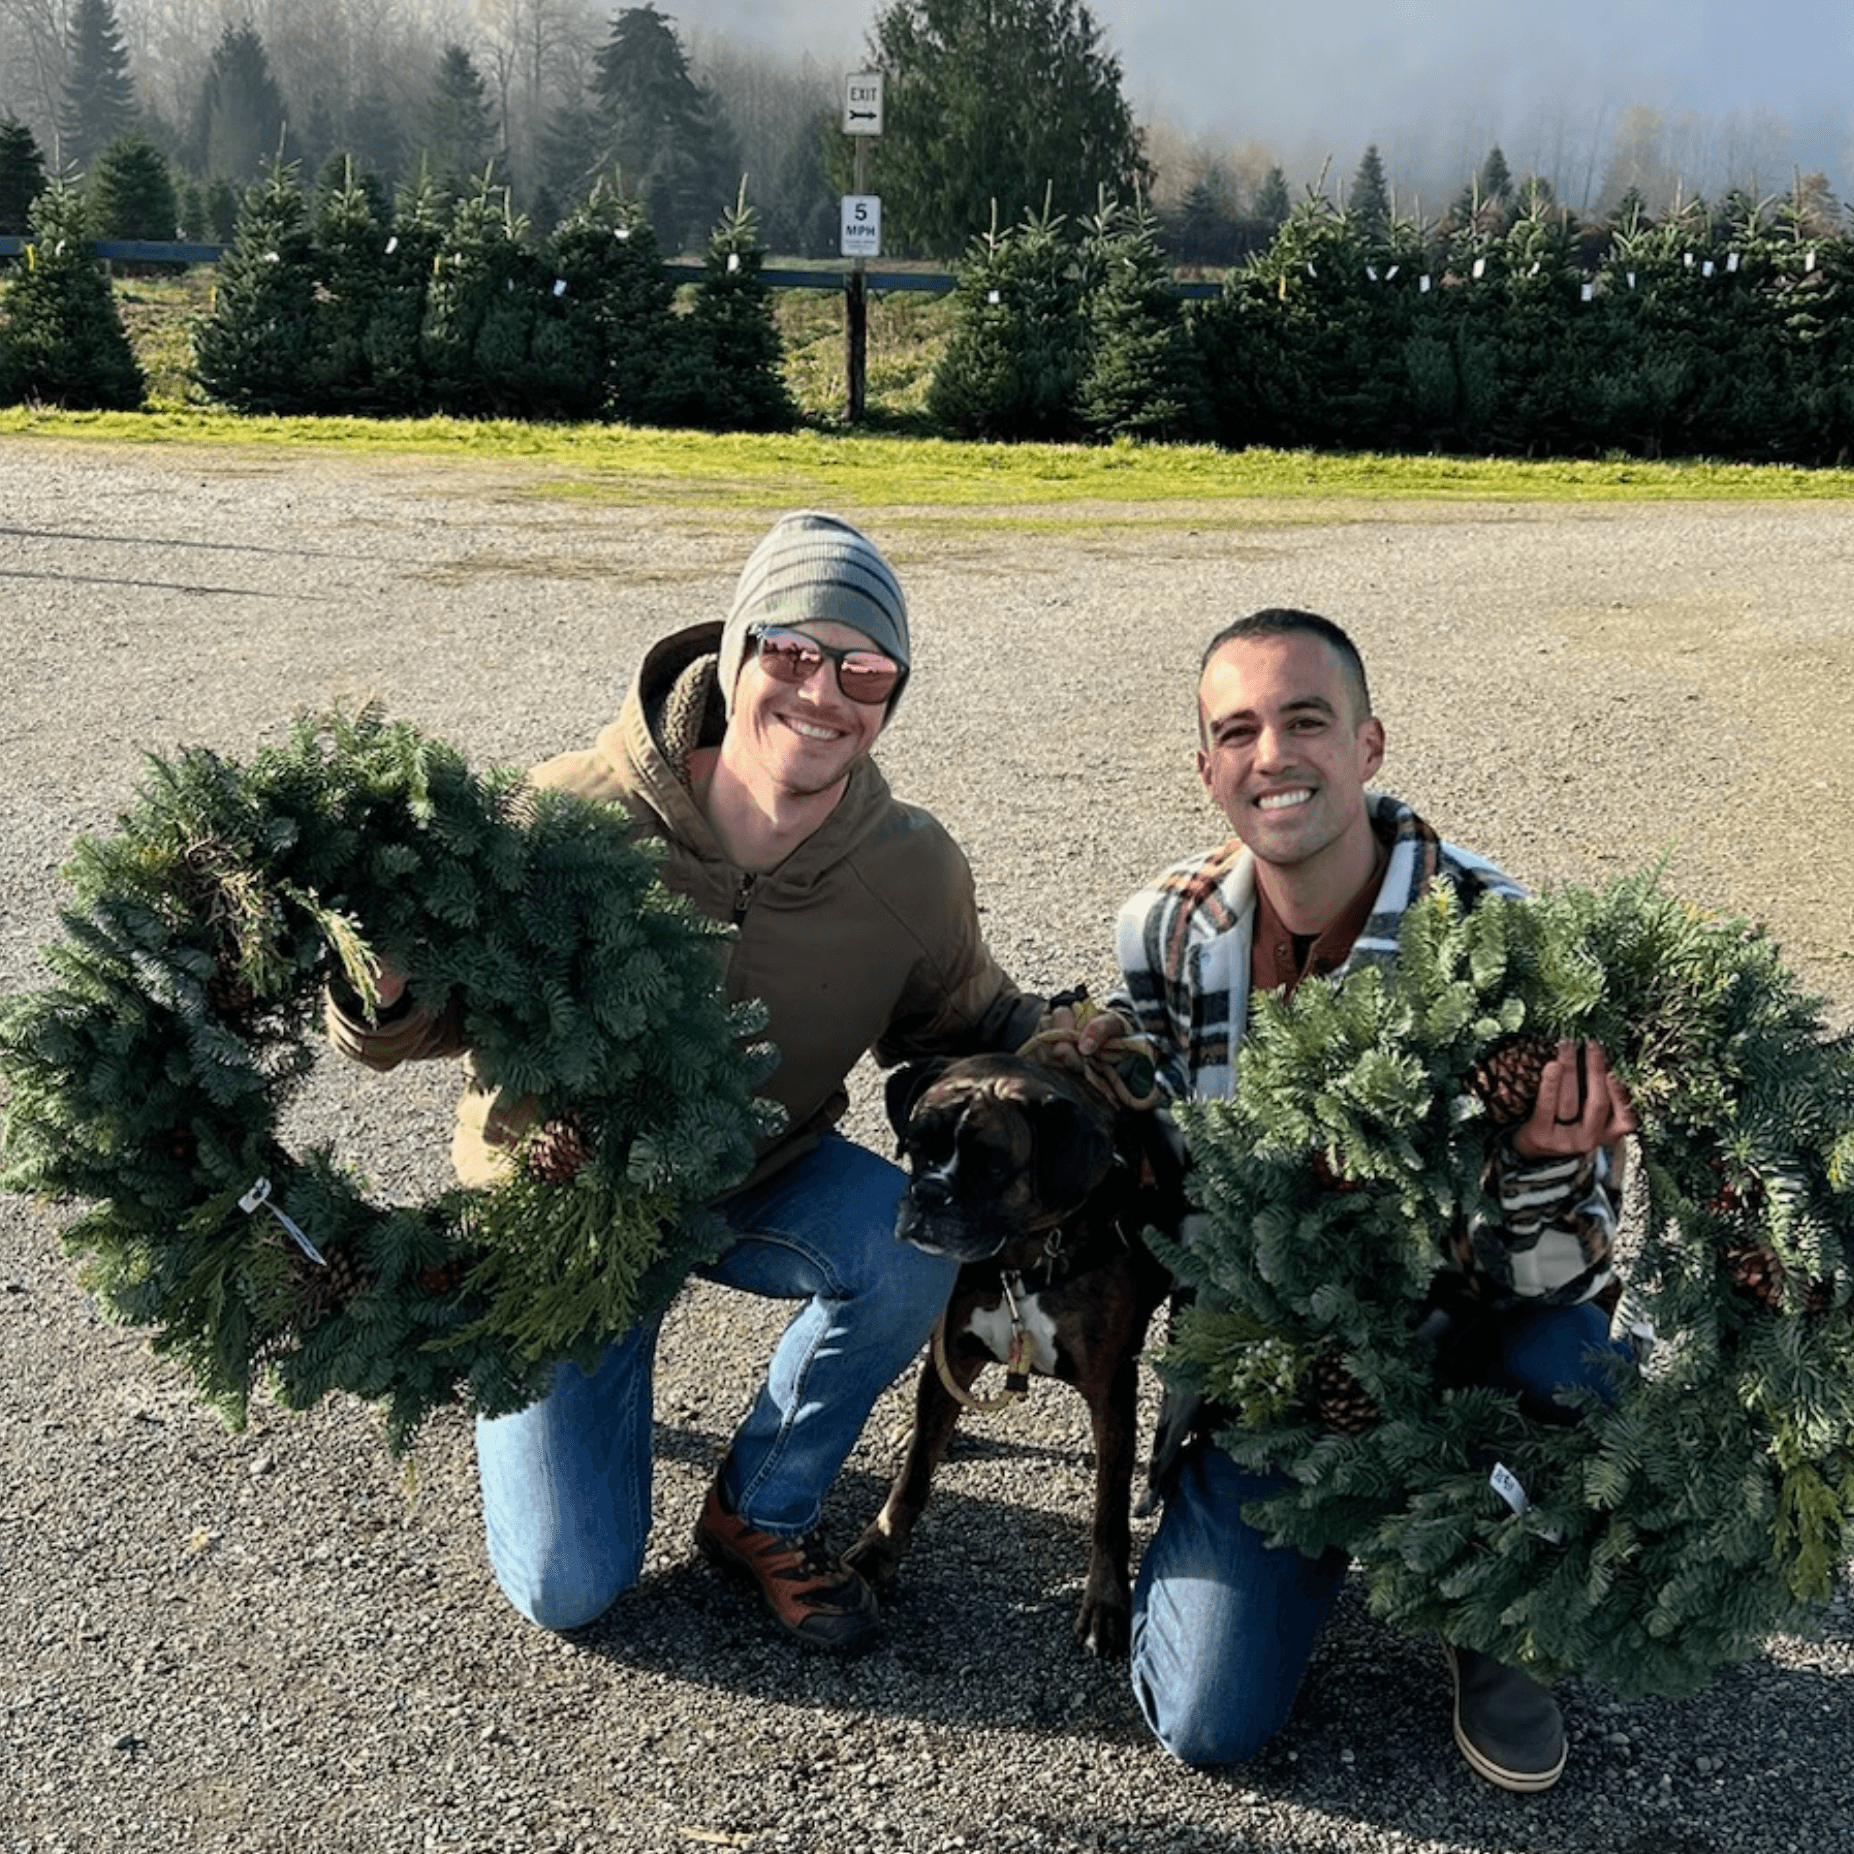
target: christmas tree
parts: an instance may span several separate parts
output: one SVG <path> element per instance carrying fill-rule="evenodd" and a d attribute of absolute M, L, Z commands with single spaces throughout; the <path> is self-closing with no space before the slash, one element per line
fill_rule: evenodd
<path fill-rule="evenodd" d="M 1195 357 L 1168 262 L 1160 244 L 1157 220 L 1142 198 L 1130 206 L 1107 202 L 1087 227 L 1081 266 L 1087 282 L 1082 308 L 1088 333 L 1088 360 L 1076 397 L 1084 428 L 1097 437 L 1187 438 L 1202 434 L 1204 418 Z"/>
<path fill-rule="evenodd" d="M 486 170 L 473 194 L 456 201 L 445 236 L 434 258 L 421 337 L 421 353 L 438 407 L 459 416 L 526 415 L 532 396 L 529 356 L 539 279 L 534 255 L 526 246 L 526 223 L 512 212 L 508 189 L 495 183 L 492 170 Z"/>
<path fill-rule="evenodd" d="M 309 334 L 308 368 L 316 405 L 320 411 L 378 413 L 391 409 L 391 398 L 375 384 L 367 334 L 381 314 L 387 289 L 388 239 L 377 186 L 370 186 L 347 154 L 336 155 L 317 185 L 312 222 L 313 263 L 317 284 Z"/>
<path fill-rule="evenodd" d="M 534 359 L 547 375 L 549 396 L 560 417 L 651 423 L 656 409 L 665 347 L 677 332 L 672 325 L 673 286 L 664 272 L 656 242 L 641 205 L 602 183 L 553 232 L 542 271 L 554 279 L 535 329 Z"/>
<path fill-rule="evenodd" d="M 757 214 L 746 202 L 744 181 L 734 207 L 719 221 L 711 236 L 690 314 L 680 324 L 656 410 L 661 419 L 719 430 L 771 431 L 788 429 L 797 422 L 797 411 L 782 370 L 783 351 L 773 314 L 771 292 L 761 273 L 765 254 L 759 243 Z"/>
<path fill-rule="evenodd" d="M 1086 348 L 1081 339 L 1079 265 L 1062 216 L 1046 206 L 1003 234 L 993 228 L 973 241 L 958 269 L 952 333 L 929 390 L 928 413 L 944 428 L 965 437 L 1020 440 L 1071 438 L 1077 429 L 1076 399 Z"/>
<path fill-rule="evenodd" d="M 270 413 L 308 412 L 317 409 L 309 365 L 316 278 L 306 207 L 294 164 L 274 162 L 245 198 L 232 246 L 219 260 L 212 310 L 195 332 L 195 374 L 202 388 L 213 398 L 240 411 Z"/>
<path fill-rule="evenodd" d="M 401 415 L 420 413 L 429 408 L 431 391 L 424 360 L 422 336 L 430 288 L 448 214 L 445 198 L 428 165 L 424 162 L 397 197 L 391 223 L 383 237 L 380 295 L 363 335 L 363 347 L 373 389 L 382 412 Z"/>
<path fill-rule="evenodd" d="M 29 213 L 29 242 L 6 293 L 7 321 L 0 329 L 0 386 L 9 401 L 40 401 L 73 410 L 137 410 L 142 405 L 147 383 L 128 342 L 109 282 L 88 248 L 89 235 L 83 202 L 74 189 L 55 182 L 41 193 Z"/>

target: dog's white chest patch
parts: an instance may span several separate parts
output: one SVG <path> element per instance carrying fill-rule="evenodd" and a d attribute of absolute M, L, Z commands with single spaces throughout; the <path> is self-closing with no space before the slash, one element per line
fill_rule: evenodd
<path fill-rule="evenodd" d="M 1018 1307 L 1031 1347 L 1028 1363 L 1032 1369 L 1044 1375 L 1055 1375 L 1057 1356 L 1056 1330 L 1053 1321 L 1040 1305 L 1036 1294 L 1019 1298 Z M 1008 1304 L 1002 1301 L 997 1307 L 975 1309 L 968 1323 L 968 1329 L 1001 1363 L 1008 1360 L 1015 1336 Z"/>

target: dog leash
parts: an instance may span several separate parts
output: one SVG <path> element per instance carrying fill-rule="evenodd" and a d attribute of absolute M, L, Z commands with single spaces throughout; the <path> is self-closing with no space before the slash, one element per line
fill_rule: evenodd
<path fill-rule="evenodd" d="M 1085 1080 L 1131 1110 L 1144 1111 L 1153 1108 L 1161 1098 L 1150 1043 L 1143 1037 L 1120 1037 L 1105 1042 L 1090 1057 L 1081 1059 L 1080 1070 Z M 1062 1000 L 1073 1011 L 1074 1027 L 1039 1029 L 1015 1053 L 1030 1058 L 1057 1045 L 1077 1049 L 1079 1030 L 1102 1011 L 1084 994 Z M 1129 1070 L 1141 1085 L 1137 1087 L 1128 1078 Z M 1107 1060 L 1111 1055 L 1123 1058 L 1120 1062 Z"/>
<path fill-rule="evenodd" d="M 980 1398 L 958 1384 L 951 1373 L 946 1346 L 946 1314 L 944 1309 L 932 1333 L 932 1358 L 944 1388 L 962 1408 L 981 1413 L 1002 1409 L 1026 1396 L 1029 1388 L 1029 1354 L 1034 1343 L 1021 1315 L 1019 1300 L 1023 1281 L 1019 1275 L 1007 1272 L 1002 1278 L 1003 1292 L 1012 1327 L 1012 1343 L 1005 1362 L 1006 1376 L 1004 1389 L 992 1397 Z"/>

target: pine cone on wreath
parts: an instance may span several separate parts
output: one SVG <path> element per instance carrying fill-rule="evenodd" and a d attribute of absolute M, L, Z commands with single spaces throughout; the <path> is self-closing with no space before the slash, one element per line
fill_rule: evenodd
<path fill-rule="evenodd" d="M 526 1165 L 531 1174 L 543 1183 L 560 1186 L 569 1184 L 594 1156 L 593 1146 L 582 1121 L 576 1114 L 568 1112 L 547 1121 L 536 1132 L 526 1152 Z"/>
<path fill-rule="evenodd" d="M 1315 1179 L 1322 1189 L 1343 1193 L 1352 1193 L 1365 1189 L 1364 1182 L 1337 1170 L 1326 1152 L 1316 1148 L 1311 1157 L 1311 1169 Z"/>
<path fill-rule="evenodd" d="M 1787 1271 L 1781 1258 L 1765 1244 L 1748 1239 L 1725 1250 L 1724 1255 L 1735 1284 L 1769 1310 L 1780 1311 Z M 1811 1283 L 1803 1298 L 1803 1312 L 1814 1315 L 1825 1313 L 1833 1302 L 1833 1283 L 1824 1278 Z"/>
<path fill-rule="evenodd" d="M 348 1301 L 371 1285 L 371 1279 L 356 1252 L 350 1248 L 337 1248 L 330 1251 L 325 1264 L 317 1264 L 299 1252 L 291 1253 L 290 1282 L 296 1305 L 303 1316 L 301 1324 L 312 1325 L 340 1311 Z"/>
<path fill-rule="evenodd" d="M 1369 1394 L 1347 1368 L 1337 1353 L 1328 1351 L 1315 1358 L 1309 1377 L 1309 1387 L 1314 1408 L 1320 1419 L 1335 1432 L 1346 1435 L 1362 1435 L 1382 1420 L 1382 1413 Z"/>
<path fill-rule="evenodd" d="M 420 1287 L 425 1292 L 437 1298 L 446 1298 L 456 1293 L 463 1287 L 472 1267 L 471 1259 L 463 1256 L 454 1256 L 441 1265 L 422 1269 L 418 1277 Z"/>
<path fill-rule="evenodd" d="M 1531 1115 L 1544 1069 L 1557 1052 L 1557 1041 L 1536 1033 L 1521 1032 L 1495 1043 L 1471 1071 L 1466 1084 L 1469 1093 L 1482 1102 L 1492 1123 L 1502 1129 L 1521 1126 Z"/>

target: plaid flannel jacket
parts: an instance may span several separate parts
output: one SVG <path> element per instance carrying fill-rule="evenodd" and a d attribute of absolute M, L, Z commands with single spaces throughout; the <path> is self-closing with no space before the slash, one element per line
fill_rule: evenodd
<path fill-rule="evenodd" d="M 1115 935 L 1124 988 L 1111 1000 L 1155 1046 L 1160 1086 L 1171 1099 L 1228 1097 L 1235 1085 L 1237 1049 L 1248 1017 L 1255 893 L 1254 858 L 1237 840 L 1174 866 L 1124 904 Z M 1614 1289 L 1611 1260 L 1615 1223 L 1609 1155 L 1538 1163 L 1522 1161 L 1504 1141 L 1489 1157 L 1488 1188 L 1501 1208 L 1498 1222 L 1484 1219 L 1458 1232 L 1451 1259 L 1495 1305 L 1570 1304 Z M 1518 897 L 1526 892 L 1494 865 L 1442 840 L 1409 807 L 1383 794 L 1366 795 L 1373 825 L 1390 856 L 1368 920 L 1336 977 L 1366 962 L 1394 962 L 1405 910 L 1436 880 L 1449 881 L 1471 907 L 1483 892 Z"/>

